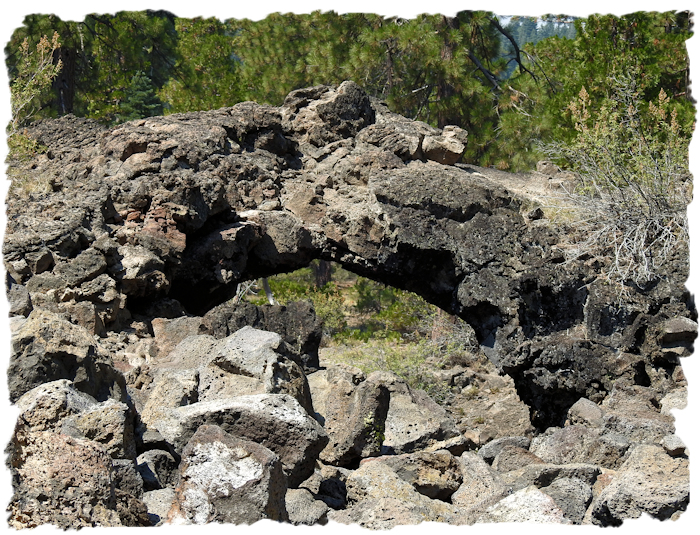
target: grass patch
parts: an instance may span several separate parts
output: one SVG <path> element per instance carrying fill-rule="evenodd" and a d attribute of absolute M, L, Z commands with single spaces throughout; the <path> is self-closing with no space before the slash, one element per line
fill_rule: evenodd
<path fill-rule="evenodd" d="M 53 191 L 54 178 L 50 175 L 39 171 L 30 162 L 37 156 L 45 153 L 48 149 L 33 139 L 23 134 L 15 133 L 7 138 L 9 151 L 6 161 L 8 165 L 7 174 L 11 182 L 8 193 L 14 197 L 25 198 L 32 194 L 47 193 Z"/>

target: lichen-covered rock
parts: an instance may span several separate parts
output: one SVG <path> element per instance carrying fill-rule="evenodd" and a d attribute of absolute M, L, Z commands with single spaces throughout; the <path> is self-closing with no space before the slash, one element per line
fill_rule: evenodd
<path fill-rule="evenodd" d="M 199 402 L 173 409 L 160 419 L 155 422 L 154 426 L 179 454 L 200 425 L 215 424 L 230 434 L 261 444 L 274 452 L 280 458 L 290 487 L 295 487 L 311 475 L 318 455 L 328 442 L 328 438 L 322 427 L 304 410 L 294 398 L 285 394 L 261 394 L 229 398 L 213 401 Z"/>
<path fill-rule="evenodd" d="M 329 439 L 328 444 L 322 452 L 320 457 L 325 463 L 344 466 L 364 458 L 380 455 L 385 437 L 385 425 L 390 402 L 388 388 L 372 374 L 365 380 L 356 385 L 351 375 L 339 369 L 334 371 L 329 381 L 329 393 L 325 403 L 325 421 L 324 426 Z"/>
<path fill-rule="evenodd" d="M 501 500 L 489 508 L 476 521 L 485 523 L 492 522 L 528 522 L 566 524 L 572 523 L 552 498 L 537 488 L 527 487 Z"/>
<path fill-rule="evenodd" d="M 630 386 L 616 384 L 609 395 L 600 406 L 605 412 L 602 418 L 602 428 L 604 432 L 621 435 L 632 442 L 652 444 L 658 444 L 664 436 L 675 433 L 674 417 L 669 414 L 663 414 L 659 408 L 658 394 L 653 388 L 635 385 Z"/>
<path fill-rule="evenodd" d="M 284 520 L 288 518 L 285 506 L 286 481 L 279 458 L 268 449 L 258 444 L 229 435 L 218 426 L 203 425 L 194 434 L 182 452 L 179 483 L 176 489 L 174 501 L 167 520 L 174 524 L 204 524 L 212 522 L 242 524 L 251 524 L 261 519 Z"/>

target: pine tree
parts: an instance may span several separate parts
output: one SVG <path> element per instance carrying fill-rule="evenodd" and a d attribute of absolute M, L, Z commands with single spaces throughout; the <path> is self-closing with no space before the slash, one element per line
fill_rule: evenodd
<path fill-rule="evenodd" d="M 120 123 L 141 118 L 149 117 L 161 114 L 163 110 L 163 104 L 157 96 L 152 82 L 145 73 L 138 71 L 132 78 L 129 85 L 125 91 L 124 100 L 119 103 L 119 110 L 115 115 L 115 122 Z"/>
<path fill-rule="evenodd" d="M 234 28 L 214 18 L 206 19 L 187 19 L 179 18 L 174 21 L 177 34 L 176 61 L 173 75 L 159 92 L 159 96 L 167 105 L 167 112 L 171 113 L 213 109 L 232 105 L 242 100 L 238 71 L 240 62 L 234 51 Z"/>

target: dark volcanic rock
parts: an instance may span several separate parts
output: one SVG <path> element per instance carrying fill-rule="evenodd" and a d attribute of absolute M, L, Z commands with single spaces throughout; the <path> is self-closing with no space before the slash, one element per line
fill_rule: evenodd
<path fill-rule="evenodd" d="M 4 256 L 12 278 L 28 287 L 33 305 L 66 312 L 72 320 L 101 334 L 127 324 L 129 315 L 143 314 L 156 299 L 175 298 L 189 314 L 203 314 L 234 295 L 237 282 L 296 269 L 316 258 L 336 261 L 353 272 L 414 292 L 470 323 L 489 358 L 514 379 L 521 399 L 532 407 L 535 425 L 541 430 L 562 423 L 570 406 L 582 396 L 599 403 L 617 376 L 667 392 L 673 385 L 673 371 L 693 338 L 694 308 L 683 286 L 687 273 L 683 261 L 669 266 L 668 278 L 651 289 L 613 296 L 615 290 L 597 281 L 599 267 L 582 257 L 565 264 L 559 229 L 525 217 L 527 202 L 509 189 L 501 174 L 452 163 L 468 138 L 453 126 L 441 130 L 394 115 L 350 81 L 336 87 L 322 86 L 294 91 L 279 109 L 247 102 L 213 111 L 147 118 L 106 130 L 89 121 L 68 117 L 35 125 L 28 133 L 50 147 L 51 157 L 43 163 L 61 185 L 54 192 L 26 203 L 10 202 Z M 318 331 L 309 311 L 287 309 L 272 312 L 245 310 L 245 325 L 277 331 L 301 354 L 307 369 L 317 366 L 314 348 Z M 244 323 L 240 316 L 219 310 L 205 319 L 205 332 L 224 337 Z M 619 352 L 634 356 L 649 355 L 620 368 Z M 96 287 L 73 291 L 74 286 L 109 276 Z M 85 304 L 107 290 L 112 301 Z"/>
<path fill-rule="evenodd" d="M 318 349 L 322 336 L 322 322 L 316 315 L 313 305 L 308 301 L 291 302 L 285 306 L 275 305 L 258 306 L 245 301 L 234 304 L 228 301 L 212 309 L 203 316 L 199 332 L 211 335 L 218 339 L 224 338 L 246 326 L 279 334 L 286 344 L 286 350 L 307 370 L 317 369 L 319 365 L 318 358 Z"/>
<path fill-rule="evenodd" d="M 41 309 L 35 309 L 12 338 L 12 350 L 8 372 L 10 399 L 14 402 L 22 395 L 38 385 L 60 379 L 68 379 L 72 381 L 75 388 L 90 395 L 100 402 L 112 397 L 118 401 L 126 401 L 125 381 L 122 374 L 113 367 L 109 358 L 98 347 L 93 337 L 84 329 L 70 323 L 60 316 Z"/>
<path fill-rule="evenodd" d="M 339 85 L 296 89 L 279 108 L 247 102 L 216 110 L 141 119 L 110 128 L 71 116 L 31 125 L 26 133 L 48 148 L 23 170 L 46 177 L 47 192 L 9 195 L 3 253 L 13 324 L 12 352 L 8 371 L 11 402 L 43 383 L 65 380 L 100 404 L 94 415 L 74 418 L 71 434 L 24 429 L 12 452 L 17 487 L 10 509 L 12 526 L 51 522 L 62 526 L 140 524 L 149 521 L 138 488 L 137 465 L 149 490 L 172 484 L 173 465 L 184 452 L 195 467 L 196 446 L 185 447 L 202 425 L 213 425 L 275 453 L 292 488 L 310 478 L 331 435 L 327 461 L 349 467 L 368 455 L 446 450 L 457 456 L 468 447 L 469 422 L 453 420 L 466 405 L 441 408 L 424 393 L 387 374 L 359 380 L 313 400 L 304 373 L 319 370 L 320 321 L 309 303 L 259 307 L 232 302 L 239 283 L 305 267 L 314 259 L 337 262 L 358 275 L 413 292 L 471 324 L 481 350 L 500 373 L 510 375 L 518 395 L 493 411 L 529 405 L 532 426 L 517 413 L 517 429 L 479 435 L 480 445 L 490 437 L 543 433 L 526 449 L 494 445 L 488 456 L 498 473 L 475 456 L 462 463 L 462 488 L 451 495 L 469 510 L 425 496 L 383 463 L 367 463 L 351 475 L 323 479 L 347 486 L 347 492 L 317 488 L 317 498 L 342 509 L 326 513 L 329 519 L 380 527 L 435 518 L 457 523 L 482 519 L 538 518 L 612 525 L 647 512 L 661 519 L 674 516 L 688 504 L 686 449 L 675 442 L 673 416 L 659 407 L 687 386 L 679 360 L 691 354 L 697 333 L 697 310 L 686 288 L 688 261 L 684 250 L 662 267 L 665 277 L 643 288 L 608 284 L 602 274 L 610 260 L 589 251 L 575 258 L 568 254 L 569 228 L 549 220 L 530 195 L 508 182 L 515 175 L 458 163 L 468 142 L 467 132 L 450 125 L 440 129 L 395 115 L 351 81 Z M 209 350 L 244 327 L 277 332 L 281 338 L 264 395 L 255 390 L 261 379 L 230 355 L 208 355 Z M 88 473 L 57 482 L 33 469 L 63 455 L 55 470 L 69 474 L 84 460 Z M 160 520 L 172 496 L 166 491 L 149 501 Z M 135 427 L 136 437 L 113 444 L 110 430 Z M 222 519 L 286 518 L 282 505 L 277 511 Z M 323 505 L 314 514 L 295 516 L 302 524 L 324 519 Z M 605 489 L 595 489 L 585 517 L 580 517 L 590 498 L 586 488 L 613 479 Z M 120 484 L 115 488 L 110 454 L 118 459 Z M 328 434 L 310 414 L 327 417 Z M 345 421 L 333 414 L 334 406 L 351 413 Z M 299 504 L 310 503 L 306 492 L 293 493 Z M 665 466 L 676 471 L 673 482 L 664 481 Z M 496 508 L 511 487 L 518 494 Z M 533 515 L 514 514 L 523 503 Z M 571 495 L 572 507 L 556 506 Z M 331 398 L 324 408 L 311 401 Z M 322 385 L 325 369 L 312 382 Z M 146 456 L 136 465 L 135 450 Z M 614 477 L 600 470 L 620 469 Z M 47 484 L 46 496 L 34 488 Z M 568 429 L 545 431 L 569 423 Z"/>

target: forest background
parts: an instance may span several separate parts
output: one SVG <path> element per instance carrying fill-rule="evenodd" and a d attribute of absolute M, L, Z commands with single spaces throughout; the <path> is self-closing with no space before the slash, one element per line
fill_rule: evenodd
<path fill-rule="evenodd" d="M 667 111 L 675 110 L 683 137 L 690 138 L 695 112 L 690 100 L 688 59 L 684 44 L 691 34 L 689 12 L 638 12 L 623 16 L 597 15 L 582 18 L 560 15 L 502 17 L 488 11 L 462 11 L 453 16 L 422 15 L 409 19 L 368 14 L 319 11 L 300 15 L 275 13 L 262 20 L 202 18 L 178 18 L 167 10 L 89 14 L 80 21 L 66 21 L 55 15 L 29 15 L 13 33 L 5 49 L 10 84 L 18 84 L 34 68 L 26 64 L 26 55 L 34 52 L 44 36 L 50 41 L 46 53 L 60 69 L 51 84 L 20 112 L 19 123 L 72 113 L 111 125 L 148 116 L 219 108 L 247 100 L 279 106 L 291 89 L 354 80 L 397 113 L 441 127 L 451 123 L 468 130 L 470 138 L 464 162 L 513 171 L 530 170 L 541 157 L 540 143 L 569 142 L 576 134 L 575 119 L 568 107 L 584 87 L 590 99 L 589 112 L 593 114 L 612 98 L 613 81 L 626 76 L 634 79 L 642 102 L 655 101 L 662 90 L 669 97 Z"/>

